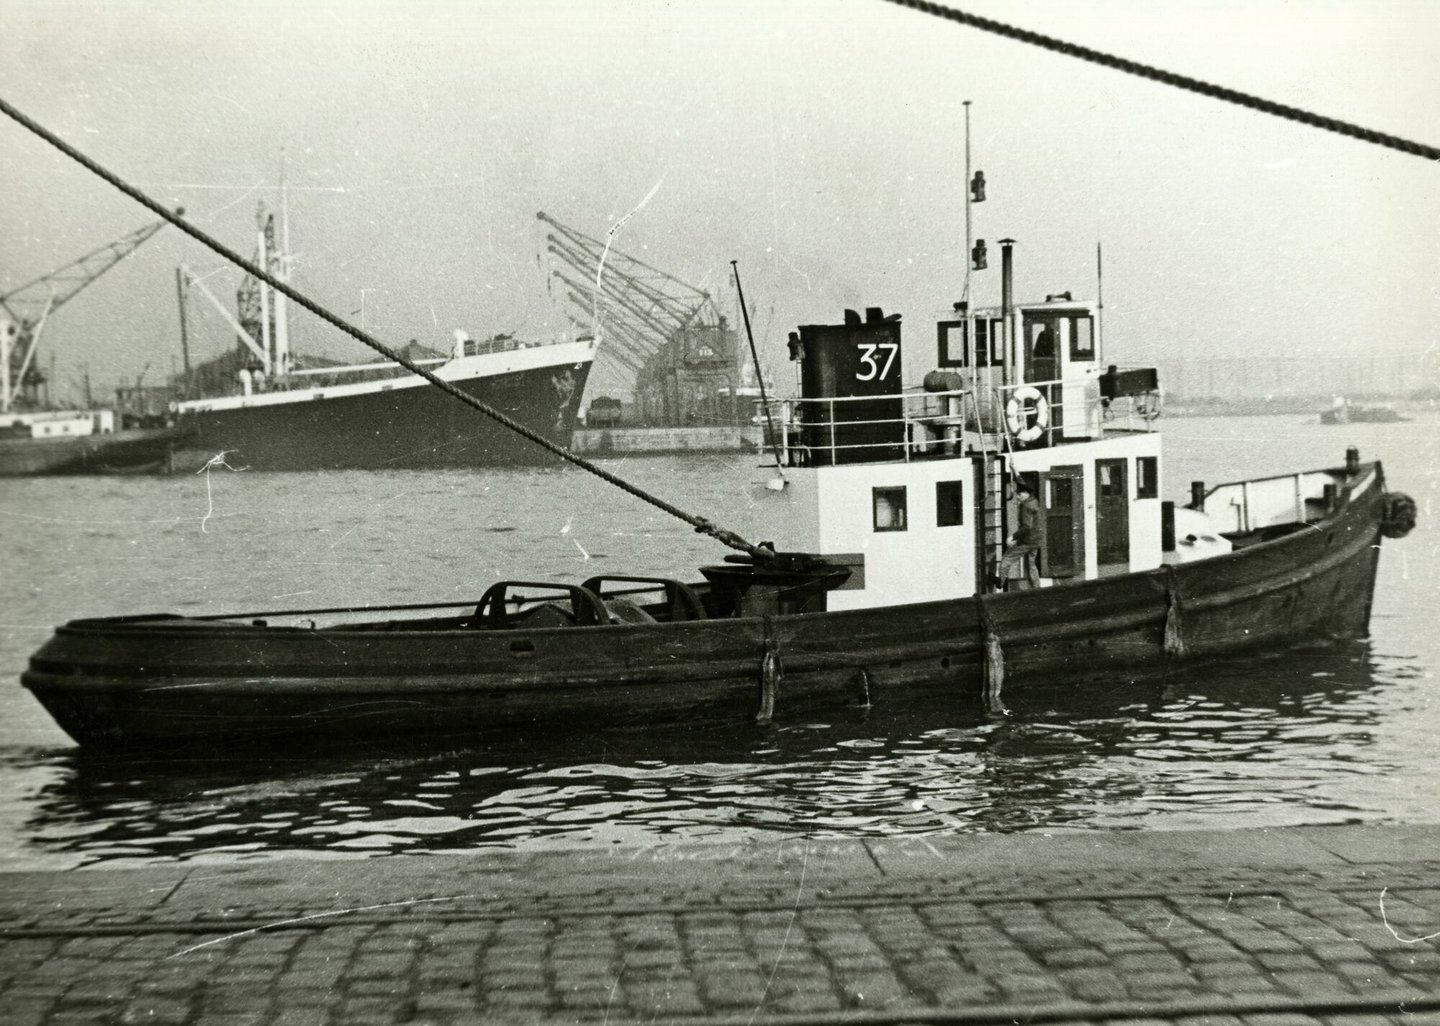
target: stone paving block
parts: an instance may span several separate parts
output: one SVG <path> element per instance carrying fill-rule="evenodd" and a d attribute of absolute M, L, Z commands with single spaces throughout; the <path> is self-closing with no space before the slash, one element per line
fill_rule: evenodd
<path fill-rule="evenodd" d="M 662 1021 L 671 1016 L 696 1016 L 704 1013 L 705 1007 L 700 999 L 698 989 L 692 981 L 684 979 L 637 983 L 626 978 L 625 991 L 629 1006 L 641 1020 Z"/>
<path fill-rule="evenodd" d="M 1109 965 L 1111 961 L 1107 955 L 1096 948 L 1084 947 L 1067 947 L 1040 952 L 1039 960 L 1047 967 L 1056 968 Z"/>
<path fill-rule="evenodd" d="M 179 1026 L 187 1021 L 192 1011 L 190 1003 L 171 999 L 160 998 L 158 999 L 139 999 L 128 1002 L 121 1013 L 120 1022 L 125 1026 L 140 1026 L 140 1024 L 150 1023 L 156 1026 Z"/>
<path fill-rule="evenodd" d="M 1317 971 L 1321 969 L 1321 963 L 1309 954 L 1296 951 L 1259 951 L 1254 956 L 1255 960 L 1266 969 L 1274 971 Z"/>
<path fill-rule="evenodd" d="M 764 999 L 768 991 L 767 977 L 758 972 L 731 972 L 723 969 L 708 971 L 702 967 L 698 981 L 699 992 L 708 1007 L 725 1009 L 756 1006 Z"/>
<path fill-rule="evenodd" d="M 1125 973 L 1178 971 L 1183 967 L 1179 958 L 1165 951 L 1127 951 L 1118 953 L 1112 960 L 1117 969 Z"/>
<path fill-rule="evenodd" d="M 1177 969 L 1168 971 L 1152 970 L 1136 972 L 1121 972 L 1121 978 L 1130 994 L 1138 996 L 1162 996 L 1175 993 L 1196 991 L 1201 985 L 1199 979 L 1186 972 Z"/>
<path fill-rule="evenodd" d="M 906 1006 L 915 1002 L 913 990 L 901 982 L 893 972 L 871 970 L 844 973 L 841 978 L 840 989 L 841 1004 L 845 1007 L 856 1009 L 882 1009 Z"/>
<path fill-rule="evenodd" d="M 906 985 L 934 994 L 938 994 L 950 988 L 984 986 L 987 982 L 982 976 L 952 959 L 931 955 L 923 958 L 902 963 L 897 965 L 898 975 Z"/>
<path fill-rule="evenodd" d="M 477 999 L 478 1003 L 499 1008 L 544 1008 L 551 1004 L 551 996 L 546 988 L 531 988 L 527 989 L 507 988 L 508 989 L 486 990 Z"/>

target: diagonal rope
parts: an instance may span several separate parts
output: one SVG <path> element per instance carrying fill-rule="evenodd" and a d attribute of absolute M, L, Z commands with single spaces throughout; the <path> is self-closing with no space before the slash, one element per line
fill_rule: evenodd
<path fill-rule="evenodd" d="M 755 545 L 702 517 L 689 513 L 609 472 L 453 385 L 335 315 L 164 207 L 55 135 L 0 98 L 0 110 L 8 116 L 101 178 L 224 258 L 287 297 L 317 317 L 460 401 L 563 459 L 694 527 L 696 531 L 710 536 L 727 546 L 763 560 L 774 555 L 770 550 Z"/>
<path fill-rule="evenodd" d="M 1085 61 L 1299 123 L 1431 160 L 1440 160 L 1440 148 L 1384 133 L 1197 79 L 1182 75 L 1001 22 L 968 13 L 926 0 L 886 0 L 893 4 Z"/>

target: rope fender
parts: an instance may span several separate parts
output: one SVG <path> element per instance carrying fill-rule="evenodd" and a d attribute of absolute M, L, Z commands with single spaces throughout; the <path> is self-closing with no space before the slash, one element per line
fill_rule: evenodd
<path fill-rule="evenodd" d="M 1167 602 L 1163 634 L 1162 649 L 1166 656 L 1174 658 L 1184 658 L 1189 652 L 1183 636 L 1181 591 L 1177 575 L 1173 566 L 1166 566 L 1166 598 Z"/>
<path fill-rule="evenodd" d="M 763 618 L 764 642 L 764 652 L 761 663 L 760 684 L 760 703 L 755 719 L 757 724 L 768 725 L 773 722 L 775 703 L 783 677 L 783 669 L 780 656 L 780 647 L 773 616 L 768 615 Z"/>
<path fill-rule="evenodd" d="M 976 603 L 982 652 L 982 677 L 986 710 L 1002 713 L 1006 712 L 1001 695 L 1005 676 L 1005 663 L 1002 645 L 984 597 L 977 593 Z"/>

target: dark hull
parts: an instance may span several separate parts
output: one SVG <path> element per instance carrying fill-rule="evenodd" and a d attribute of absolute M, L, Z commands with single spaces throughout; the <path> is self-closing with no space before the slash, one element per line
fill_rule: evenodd
<path fill-rule="evenodd" d="M 608 723 L 652 724 L 705 717 L 744 721 L 757 715 L 762 662 L 771 650 L 784 670 L 773 713 L 780 722 L 819 708 L 885 702 L 895 695 L 930 692 L 947 704 L 981 691 L 985 654 L 977 600 L 968 599 L 854 611 L 650 624 L 520 630 L 410 629 L 299 629 L 171 617 L 77 621 L 63 627 L 33 658 L 23 680 L 64 729 L 81 744 L 146 752 L 168 747 L 262 742 L 299 735 L 332 743 L 403 738 L 480 738 L 497 729 Z M 1327 519 L 1225 556 L 1164 569 L 1061 587 L 991 596 L 982 601 L 1003 652 L 1006 689 L 1071 685 L 1087 678 L 1160 672 L 1181 658 L 1201 658 L 1365 634 L 1374 589 L 1384 498 L 1377 467 L 1374 484 Z"/>
<path fill-rule="evenodd" d="M 174 453 L 186 440 L 185 429 L 144 429 L 75 437 L 0 440 L 0 477 L 81 474 L 111 474 L 167 472 Z"/>
<path fill-rule="evenodd" d="M 344 469 L 430 469 L 542 464 L 556 459 L 546 450 L 434 387 L 382 388 L 359 395 L 335 395 L 290 402 L 183 414 L 182 422 L 192 430 L 183 464 L 197 467 L 223 451 L 230 465 L 260 471 L 298 471 Z M 590 362 L 547 366 L 455 381 L 457 387 L 563 447 L 569 445 L 590 365 Z"/>

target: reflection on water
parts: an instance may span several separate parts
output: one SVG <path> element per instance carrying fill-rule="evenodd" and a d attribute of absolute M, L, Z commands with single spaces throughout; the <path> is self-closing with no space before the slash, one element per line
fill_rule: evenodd
<path fill-rule="evenodd" d="M 951 710 L 901 706 L 854 710 L 821 722 L 667 732 L 622 731 L 543 738 L 515 736 L 495 745 L 424 754 L 372 749 L 318 759 L 312 753 L 192 764 L 94 761 L 73 750 L 11 750 L 4 772 L 39 782 L 21 832 L 25 847 L 78 863 L 314 854 L 327 856 L 464 851 L 483 848 L 789 834 L 862 836 L 1069 828 L 1226 826 L 1370 819 L 1386 811 L 1367 801 L 1365 778 L 1391 772 L 1376 738 L 1378 697 L 1416 677 L 1415 667 L 1374 659 L 1362 645 L 1186 669 L 1165 681 L 1008 693 L 1011 717 L 991 720 L 964 699 Z"/>

